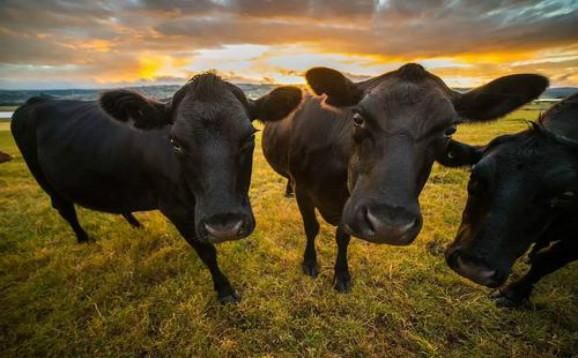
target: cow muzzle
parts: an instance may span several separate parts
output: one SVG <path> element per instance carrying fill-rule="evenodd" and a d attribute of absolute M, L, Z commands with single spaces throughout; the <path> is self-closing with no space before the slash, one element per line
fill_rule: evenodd
<path fill-rule="evenodd" d="M 254 226 L 249 218 L 245 218 L 244 215 L 235 215 L 225 214 L 223 215 L 217 215 L 213 216 L 201 223 L 201 227 L 199 231 L 201 232 L 201 237 L 208 243 L 214 244 L 229 241 L 238 240 L 247 237 L 253 230 Z"/>
<path fill-rule="evenodd" d="M 420 232 L 422 225 L 422 219 L 420 214 L 413 214 L 401 208 L 361 206 L 349 217 L 344 217 L 344 228 L 349 234 L 373 243 L 395 245 L 399 246 L 408 245 L 412 243 Z"/>
<path fill-rule="evenodd" d="M 446 262 L 451 269 L 460 275 L 478 284 L 493 288 L 499 287 L 506 281 L 508 274 L 498 269 L 493 268 L 481 257 L 469 254 L 465 250 L 458 248 L 450 248 L 446 253 Z"/>

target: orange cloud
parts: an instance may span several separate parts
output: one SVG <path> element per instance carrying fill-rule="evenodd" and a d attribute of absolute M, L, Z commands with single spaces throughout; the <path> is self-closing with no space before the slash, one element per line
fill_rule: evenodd
<path fill-rule="evenodd" d="M 94 39 L 81 43 L 83 44 L 79 44 L 79 47 L 84 49 L 97 51 L 98 52 L 109 52 L 111 48 L 113 45 L 111 41 L 99 39 Z"/>
<path fill-rule="evenodd" d="M 116 2 L 103 7 L 100 2 L 78 1 L 74 7 L 57 0 L 7 2 L 0 12 L 0 38 L 4 51 L 0 51 L 0 88 L 33 87 L 35 83 L 78 83 L 84 86 L 161 82 L 170 79 L 181 83 L 194 73 L 214 69 L 237 81 L 303 83 L 303 72 L 314 65 L 335 67 L 357 79 L 390 71 L 407 62 L 419 62 L 454 85 L 475 85 L 497 76 L 520 71 L 542 73 L 551 77 L 554 85 L 577 85 L 578 33 L 575 29 L 578 4 L 562 0 L 511 1 L 499 2 L 467 0 L 443 1 L 333 1 L 330 7 L 322 0 L 268 1 L 263 0 L 207 1 L 140 1 Z"/>

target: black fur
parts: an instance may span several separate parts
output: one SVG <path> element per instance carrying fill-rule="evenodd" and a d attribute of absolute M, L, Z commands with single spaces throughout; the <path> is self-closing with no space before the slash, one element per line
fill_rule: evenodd
<path fill-rule="evenodd" d="M 472 281 L 491 287 L 502 286 L 492 297 L 500 306 L 516 306 L 528 300 L 534 285 L 545 275 L 555 271 L 578 258 L 578 242 L 575 237 L 578 230 L 578 145 L 573 136 L 578 130 L 578 96 L 573 96 L 554 106 L 536 123 L 532 123 L 529 129 L 519 133 L 496 138 L 484 149 L 475 164 L 468 186 L 468 199 L 457 236 L 446 252 L 446 259 L 451 268 Z M 522 278 L 506 284 L 514 262 L 531 248 L 534 244 L 530 257 L 531 269 Z"/>
<path fill-rule="evenodd" d="M 303 261 L 303 271 L 313 277 L 318 273 L 315 246 L 315 239 L 319 230 L 316 212 L 332 225 L 337 226 L 336 235 L 338 250 L 335 271 L 335 289 L 342 291 L 350 290 L 351 285 L 347 262 L 347 250 L 350 234 L 371 242 L 404 245 L 411 243 L 421 230 L 422 220 L 418 199 L 436 158 L 441 162 L 449 164 L 448 152 L 459 152 L 460 145 L 449 138 L 456 125 L 465 121 L 453 103 L 464 95 L 467 99 L 461 102 L 462 111 L 468 110 L 467 106 L 476 107 L 471 112 L 473 119 L 503 114 L 506 109 L 512 110 L 522 103 L 510 100 L 515 91 L 527 92 L 526 86 L 532 88 L 531 95 L 521 95 L 517 97 L 530 101 L 544 89 L 543 83 L 535 85 L 534 77 L 518 76 L 500 82 L 509 82 L 507 98 L 495 92 L 491 101 L 483 101 L 484 106 L 499 106 L 499 110 L 484 108 L 474 100 L 484 97 L 483 93 L 495 89 L 493 85 L 474 90 L 472 95 L 457 93 L 448 88 L 442 80 L 416 64 L 407 64 L 399 69 L 355 84 L 336 70 L 321 67 L 308 70 L 305 76 L 314 93 L 327 98 L 308 96 L 295 113 L 282 121 L 266 123 L 262 142 L 264 155 L 275 171 L 287 178 L 294 192 L 303 221 L 307 241 Z M 467 156 L 473 156 L 476 152 L 467 150 Z"/>
<path fill-rule="evenodd" d="M 51 198 L 53 206 L 70 225 L 80 243 L 90 241 L 89 236 L 79 223 L 74 206 L 76 204 L 95 210 L 123 215 L 131 225 L 139 228 L 140 224 L 131 213 L 139 211 L 160 210 L 175 226 L 209 268 L 220 300 L 226 302 L 236 301 L 239 297 L 217 265 L 215 243 L 247 237 L 254 229 L 255 224 L 248 194 L 252 168 L 252 157 L 254 146 L 254 130 L 249 113 L 253 108 L 240 89 L 212 74 L 203 74 L 195 77 L 181 88 L 168 102 L 162 103 L 127 90 L 116 90 L 105 92 L 98 101 L 74 101 L 51 99 L 32 99 L 16 110 L 11 123 L 12 133 L 28 167 L 39 184 Z M 266 95 L 260 109 L 266 116 L 259 116 L 262 120 L 288 114 L 297 104 L 296 94 L 301 92 L 296 88 L 283 90 Z M 293 93 L 293 101 L 284 101 L 286 91 Z M 133 121 L 138 131 L 123 122 Z"/>

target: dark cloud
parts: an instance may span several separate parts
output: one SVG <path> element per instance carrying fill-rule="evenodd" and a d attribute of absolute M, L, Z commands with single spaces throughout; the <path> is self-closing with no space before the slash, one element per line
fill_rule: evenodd
<path fill-rule="evenodd" d="M 578 42 L 578 5 L 575 1 L 553 0 L 532 1 L 526 0 L 338 0 L 332 1 L 310 0 L 277 1 L 265 0 L 161 0 L 87 1 L 47 0 L 41 1 L 19 0 L 0 0 L 0 64 L 19 64 L 43 65 L 76 64 L 93 75 L 99 66 L 135 62 L 134 57 L 145 50 L 161 55 L 180 56 L 197 50 L 235 44 L 289 45 L 299 43 L 315 46 L 324 51 L 351 53 L 409 59 L 492 53 L 504 55 L 571 46 Z"/>
<path fill-rule="evenodd" d="M 174 0 L 137 0 L 121 2 L 92 1 L 88 2 L 51 0 L 34 1 L 2 1 L 0 13 L 0 27 L 7 29 L 11 34 L 6 46 L 13 54 L 2 53 L 0 60 L 8 63 L 32 61 L 39 62 L 37 55 L 46 48 L 35 41 L 17 43 L 13 34 L 17 33 L 22 37 L 48 33 L 62 42 L 94 38 L 114 41 L 122 50 L 129 51 L 142 45 L 152 49 L 171 50 L 187 44 L 198 47 L 210 47 L 239 43 L 278 44 L 300 42 L 316 42 L 335 46 L 337 51 L 347 51 L 394 56 L 432 56 L 439 52 L 450 54 L 469 52 L 525 50 L 567 44 L 578 41 L 578 4 L 564 8 L 565 1 L 474 1 L 420 0 L 412 1 L 390 0 L 339 0 L 330 2 L 310 0 L 280 1 L 256 0 L 202 0 L 196 1 Z"/>

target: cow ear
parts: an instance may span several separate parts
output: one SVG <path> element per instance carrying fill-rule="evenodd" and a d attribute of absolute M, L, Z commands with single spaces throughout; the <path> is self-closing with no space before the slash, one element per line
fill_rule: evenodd
<path fill-rule="evenodd" d="M 443 166 L 450 167 L 468 166 L 475 165 L 482 157 L 484 148 L 477 146 L 470 146 L 470 145 L 452 140 L 451 139 L 445 151 L 441 153 L 439 157 L 435 159 Z"/>
<path fill-rule="evenodd" d="M 347 78 L 341 73 L 333 69 L 322 67 L 316 67 L 307 71 L 305 75 L 308 83 L 312 90 L 318 95 L 326 94 L 327 96 L 326 103 L 336 107 L 351 106 L 356 105 L 362 98 L 363 92 L 356 84 Z"/>
<path fill-rule="evenodd" d="M 499 78 L 464 94 L 457 94 L 454 100 L 454 106 L 459 115 L 470 121 L 485 121 L 499 118 L 511 112 L 521 106 L 535 99 L 548 87 L 549 83 L 548 79 L 544 76 L 533 74 L 517 74 Z"/>
<path fill-rule="evenodd" d="M 99 104 L 104 111 L 113 118 L 119 121 L 125 122 L 132 121 L 135 127 L 142 129 L 148 129 L 161 127 L 170 123 L 170 105 L 158 102 L 154 100 L 146 98 L 139 94 L 128 90 L 112 90 L 103 93 L 99 100 Z"/>
<path fill-rule="evenodd" d="M 567 140 L 578 143 L 578 93 L 566 98 L 553 106 L 542 115 L 540 117 L 539 122 L 545 129 L 554 134 Z"/>
<path fill-rule="evenodd" d="M 302 92 L 299 88 L 292 86 L 284 86 L 273 89 L 274 90 L 254 101 L 250 101 L 250 112 L 252 119 L 258 119 L 264 122 L 268 122 L 281 120 L 294 110 L 300 103 L 302 98 Z"/>

